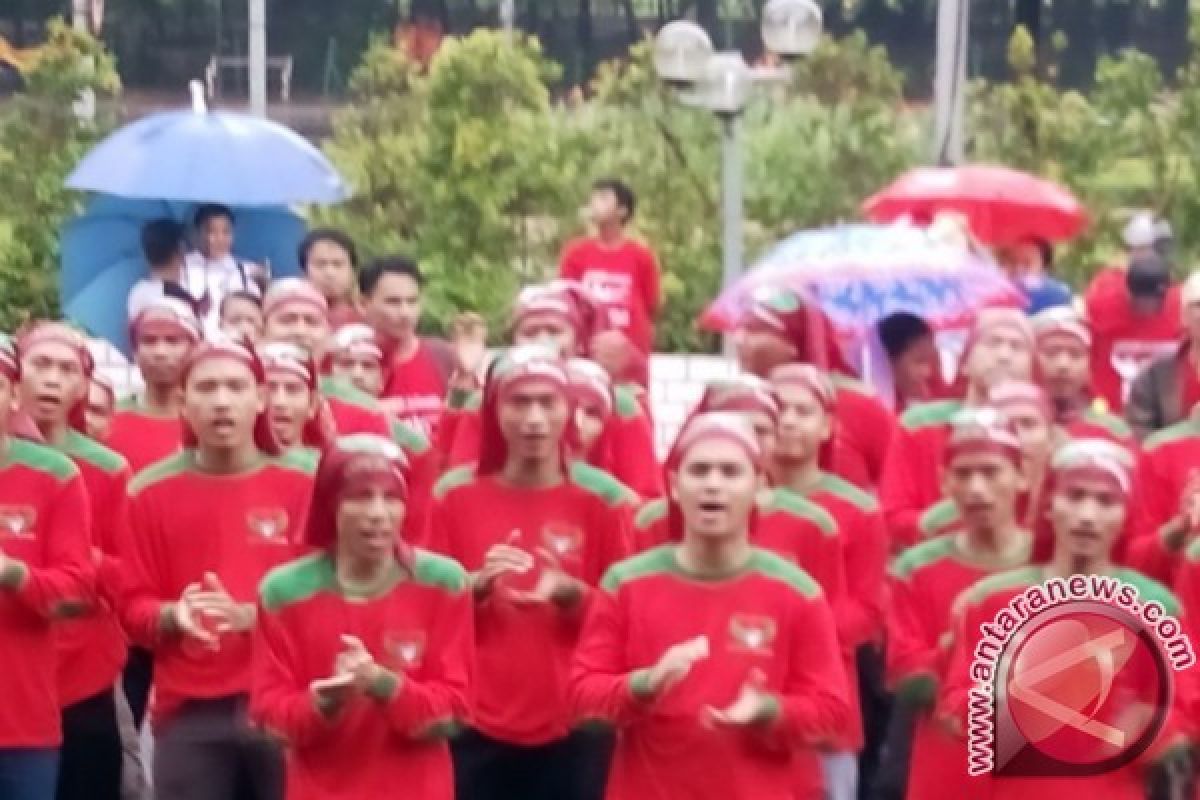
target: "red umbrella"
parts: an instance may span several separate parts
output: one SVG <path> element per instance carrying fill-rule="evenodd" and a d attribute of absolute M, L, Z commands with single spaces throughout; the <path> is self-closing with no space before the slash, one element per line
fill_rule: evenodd
<path fill-rule="evenodd" d="M 1077 199 L 1068 191 L 1055 183 L 1015 170 L 999 166 L 974 165 L 948 168 L 918 168 L 907 172 L 890 185 L 866 200 L 863 206 L 864 213 L 874 222 L 889 222 L 908 215 L 918 222 L 931 220 L 938 211 L 956 211 L 968 217 L 971 232 L 982 242 L 993 245 L 1012 244 L 1027 238 L 1038 238 L 1053 241 L 1071 239 L 1087 225 L 1087 213 Z"/>

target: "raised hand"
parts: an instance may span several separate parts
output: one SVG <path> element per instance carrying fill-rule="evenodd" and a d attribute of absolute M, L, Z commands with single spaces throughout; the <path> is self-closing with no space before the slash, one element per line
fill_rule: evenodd
<path fill-rule="evenodd" d="M 688 675 L 695 664 L 709 656 L 709 641 L 707 636 L 699 636 L 672 646 L 665 651 L 654 666 L 650 667 L 646 674 L 645 687 L 653 695 L 657 696 L 679 683 Z"/>
<path fill-rule="evenodd" d="M 763 724 L 772 720 L 777 712 L 777 706 L 772 696 L 766 689 L 766 676 L 760 669 L 753 669 L 744 682 L 738 695 L 732 704 L 722 709 L 710 706 L 705 709 L 705 717 L 711 724 L 738 727 Z"/>
<path fill-rule="evenodd" d="M 490 593 L 497 578 L 506 573 L 524 574 L 535 567 L 535 561 L 531 554 L 515 545 L 521 535 L 519 530 L 513 530 L 505 543 L 493 545 L 486 553 L 483 567 L 473 575 L 473 587 L 477 596 L 485 596 Z"/>
<path fill-rule="evenodd" d="M 558 557 L 547 548 L 537 548 L 537 555 L 543 565 L 536 584 L 530 591 L 512 591 L 509 598 L 517 604 L 545 604 L 552 603 L 564 607 L 574 606 L 581 600 L 584 594 L 583 584 L 564 570 Z"/>
<path fill-rule="evenodd" d="M 201 583 L 193 583 L 186 586 L 177 601 L 170 606 L 172 623 L 175 630 L 184 636 L 194 639 L 214 650 L 219 649 L 219 636 L 216 630 L 210 628 L 202 617 L 208 612 L 202 599 L 207 592 Z"/>
<path fill-rule="evenodd" d="M 255 621 L 255 612 L 253 604 L 237 602 L 225 588 L 217 575 L 207 571 L 202 578 L 201 591 L 193 597 L 193 602 L 201 613 L 216 619 L 216 630 L 218 634 L 247 632 L 253 629 Z"/>

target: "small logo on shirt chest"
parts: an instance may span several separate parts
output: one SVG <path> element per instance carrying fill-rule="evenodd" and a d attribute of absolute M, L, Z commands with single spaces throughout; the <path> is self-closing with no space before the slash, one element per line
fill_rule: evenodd
<path fill-rule="evenodd" d="M 257 508 L 247 512 L 246 523 L 252 538 L 257 541 L 272 544 L 284 545 L 288 543 L 286 537 L 288 522 L 287 512 L 282 509 Z"/>
<path fill-rule="evenodd" d="M 729 621 L 729 642 L 731 650 L 752 653 L 758 655 L 772 655 L 772 646 L 776 636 L 777 627 L 775 621 L 769 617 L 749 614 L 734 614 Z"/>
<path fill-rule="evenodd" d="M 582 551 L 584 536 L 582 529 L 564 522 L 547 522 L 541 529 L 542 544 L 559 560 L 578 558 Z"/>
<path fill-rule="evenodd" d="M 35 538 L 35 529 L 37 518 L 37 512 L 32 506 L 0 506 L 0 537 L 13 539 L 28 540 Z"/>
<path fill-rule="evenodd" d="M 419 669 L 423 661 L 426 639 L 424 631 L 400 631 L 386 633 L 384 637 L 384 649 L 390 662 L 394 667 L 408 671 Z"/>

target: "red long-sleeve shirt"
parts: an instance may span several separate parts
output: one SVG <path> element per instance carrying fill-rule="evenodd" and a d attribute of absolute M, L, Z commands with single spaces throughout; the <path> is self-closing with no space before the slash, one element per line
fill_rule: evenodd
<path fill-rule="evenodd" d="M 835 412 L 835 434 L 831 471 L 859 488 L 871 490 L 880 485 L 885 467 L 888 451 L 896 426 L 895 417 L 874 394 L 869 386 L 834 372 L 831 376 L 836 390 Z"/>
<path fill-rule="evenodd" d="M 894 560 L 891 571 L 891 602 L 886 621 L 889 635 L 886 657 L 888 679 L 899 695 L 914 697 L 940 685 L 944 678 L 953 604 L 960 592 L 988 574 L 1020 566 L 1028 559 L 1032 545 L 1031 538 L 1020 557 L 1007 563 L 982 563 L 971 559 L 961 549 L 959 535 L 948 535 L 914 546 Z M 907 797 L 918 800 L 929 797 L 970 797 L 965 771 L 957 769 L 962 757 L 958 744 L 933 723 L 927 714 L 922 714 L 917 721 L 911 756 Z"/>
<path fill-rule="evenodd" d="M 917 405 L 904 413 L 895 429 L 888 451 L 879 486 L 879 498 L 888 532 L 891 551 L 898 552 L 920 541 L 919 520 L 924 511 L 941 499 L 941 477 L 943 469 L 943 455 L 948 438 L 950 421 L 963 407 L 960 401 L 948 400 Z"/>
<path fill-rule="evenodd" d="M 1144 767 L 1180 734 L 1178 714 L 1172 713 L 1154 745 L 1134 762 L 1100 775 L 1063 777 L 966 776 L 968 757 L 966 739 L 943 734 L 957 749 L 957 756 L 945 759 L 939 767 L 954 781 L 945 785 L 970 787 L 966 793 L 941 794 L 971 800 L 1059 800 L 1065 797 L 1086 797 L 1090 800 L 1140 800 L 1146 796 Z M 957 730 L 968 730 L 969 691 L 976 684 L 970 672 L 982 625 L 995 623 L 996 616 L 1028 588 L 1041 584 L 1049 577 L 1044 567 L 1032 566 L 999 573 L 980 580 L 962 593 L 950 628 L 951 644 L 945 680 L 939 694 L 936 715 L 956 724 Z M 1108 702 L 1091 712 L 1090 719 L 1121 725 L 1120 716 L 1131 709 L 1120 699 L 1131 695 L 1159 677 L 1131 667 L 1116 670 Z M 1179 616 L 1179 603 L 1167 588 L 1133 570 L 1115 569 L 1110 577 L 1137 588 L 1141 602 L 1157 601 L 1169 615 Z M 1079 756 L 1095 761 L 1110 748 L 1086 732 L 1075 741 Z M 1174 707 L 1179 708 L 1180 695 L 1176 693 Z"/>
<path fill-rule="evenodd" d="M 593 238 L 581 238 L 568 243 L 560 259 L 560 278 L 582 282 L 588 290 L 608 311 L 609 322 L 617 329 L 624 331 L 642 352 L 651 353 L 654 347 L 654 318 L 661 304 L 660 274 L 658 264 L 653 252 L 644 243 L 626 238 L 613 247 Z"/>
<path fill-rule="evenodd" d="M 382 405 L 386 411 L 431 439 L 435 439 L 447 392 L 446 365 L 439 362 L 428 341 L 420 340 L 412 356 L 406 360 L 393 362 L 388 369 L 388 378 L 382 393 Z"/>
<path fill-rule="evenodd" d="M 130 468 L 122 456 L 97 442 L 73 430 L 68 430 L 62 449 L 79 468 L 88 496 L 91 521 L 91 556 L 97 571 L 96 591 L 86 617 L 64 621 L 57 627 L 59 702 L 65 707 L 92 696 L 114 685 L 126 659 L 127 641 L 115 611 L 119 591 L 120 571 L 118 553 L 118 543 L 127 508 L 127 485 L 130 479 Z"/>
<path fill-rule="evenodd" d="M 593 602 L 572 668 L 572 695 L 579 716 L 611 719 L 622 727 L 607 786 L 609 800 L 792 800 L 797 751 L 821 746 L 845 728 L 850 711 L 845 677 L 838 651 L 832 615 L 819 588 L 805 572 L 766 550 L 755 548 L 747 566 L 724 579 L 690 577 L 677 563 L 675 546 L 667 545 L 636 556 L 610 570 Z M 735 700 L 752 670 L 762 670 L 780 713 L 772 723 L 738 731 L 706 726 L 701 717 L 706 706 L 724 708 Z M 671 646 L 700 636 L 709 638 L 709 657 L 696 663 L 684 679 L 658 697 L 646 700 L 637 694 L 646 673 Z"/>
<path fill-rule="evenodd" d="M 418 549 L 413 551 L 412 571 L 398 574 L 396 582 L 372 597 L 349 596 L 338 583 L 334 562 L 327 553 L 315 553 L 273 570 L 262 583 L 254 652 L 254 673 L 251 718 L 288 742 L 287 800 L 352 800 L 390 796 L 401 786 L 406 794 L 424 800 L 453 800 L 453 773 L 445 737 L 457 721 L 466 719 L 473 647 L 472 608 L 467 575 L 456 562 Z M 385 680 L 335 713 L 319 712 L 309 687 L 312 681 L 329 677 L 336 655 L 344 649 L 340 636 L 349 634 L 361 640 L 378 664 L 400 679 L 396 682 Z"/>
<path fill-rule="evenodd" d="M 89 555 L 90 512 L 83 479 L 68 457 L 52 449 L 20 439 L 7 438 L 0 460 L 0 548 L 7 558 L 20 563 L 0 576 L 0 662 L 3 666 L 3 700 L 0 704 L 0 748 L 31 748 L 56 747 L 61 741 L 60 708 L 55 678 L 57 661 L 52 619 L 65 606 L 86 603 L 93 593 L 94 571 Z M 14 589 L 10 584 L 18 571 L 24 572 L 24 580 Z"/>
<path fill-rule="evenodd" d="M 152 414 L 135 398 L 131 398 L 117 405 L 113 416 L 106 446 L 122 455 L 129 464 L 132 473 L 136 474 L 147 467 L 179 451 L 182 446 L 182 425 L 179 416 L 160 416 Z"/>
<path fill-rule="evenodd" d="M 1135 499 L 1130 506 L 1130 519 L 1136 533 L 1129 541 L 1124 561 L 1138 570 L 1169 585 L 1174 584 L 1181 554 L 1170 550 L 1163 541 L 1164 526 L 1181 512 L 1183 492 L 1192 476 L 1200 473 L 1200 422 L 1187 419 L 1155 433 L 1145 441 L 1139 460 L 1134 492 Z"/>
<path fill-rule="evenodd" d="M 481 569 L 488 549 L 517 535 L 516 545 L 535 555 L 540 547 L 554 553 L 566 573 L 594 588 L 607 568 L 628 554 L 628 491 L 605 473 L 586 467 L 576 467 L 561 485 L 543 489 L 520 489 L 507 486 L 494 476 L 476 476 L 472 467 L 451 471 L 437 484 L 428 548 L 457 559 L 470 573 Z M 582 620 L 584 605 L 571 610 L 514 604 L 502 577 L 489 595 L 475 604 L 475 632 L 478 670 L 472 721 L 483 733 L 506 742 L 529 745 L 543 744 L 566 735 L 572 721 L 567 698 L 567 672 Z"/>
<path fill-rule="evenodd" d="M 663 490 L 663 477 L 654 448 L 654 432 L 634 392 L 621 384 L 614 387 L 614 412 L 608 419 L 592 454 L 596 460 L 587 460 L 593 467 L 609 473 L 645 499 L 662 496 Z M 481 399 L 478 393 L 467 401 L 464 408 L 454 413 L 454 438 L 449 451 L 449 466 L 456 467 L 476 462 L 479 458 L 481 423 L 478 411 Z"/>
<path fill-rule="evenodd" d="M 155 717 L 162 720 L 187 699 L 225 697 L 245 693 L 250 687 L 251 633 L 223 634 L 215 651 L 192 639 L 162 632 L 159 622 L 166 605 L 177 601 L 187 585 L 201 582 L 205 573 L 214 572 L 230 595 L 240 603 L 255 602 L 258 584 L 269 570 L 300 555 L 315 466 L 310 456 L 295 451 L 277 459 L 264 458 L 251 469 L 232 475 L 207 474 L 196 465 L 195 451 L 187 450 L 141 474 L 130 484 L 127 583 L 120 613 L 130 638 L 155 652 Z"/>

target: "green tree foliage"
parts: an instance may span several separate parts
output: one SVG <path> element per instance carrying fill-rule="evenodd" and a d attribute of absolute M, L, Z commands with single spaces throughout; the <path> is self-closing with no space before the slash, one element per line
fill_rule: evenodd
<path fill-rule="evenodd" d="M 50 24 L 48 40 L 34 66 L 25 77 L 27 87 L 0 109 L 0 175 L 4 175 L 5 189 L 0 195 L 0 299 L 0 329 L 10 329 L 31 316 L 53 315 L 57 309 L 58 238 L 60 225 L 77 210 L 80 196 L 63 188 L 64 179 L 77 162 L 116 122 L 108 102 L 121 88 L 113 61 L 93 38 L 75 31 L 59 20 Z M 75 105 L 89 90 L 96 101 L 96 115 L 90 122 L 75 112 Z"/>

